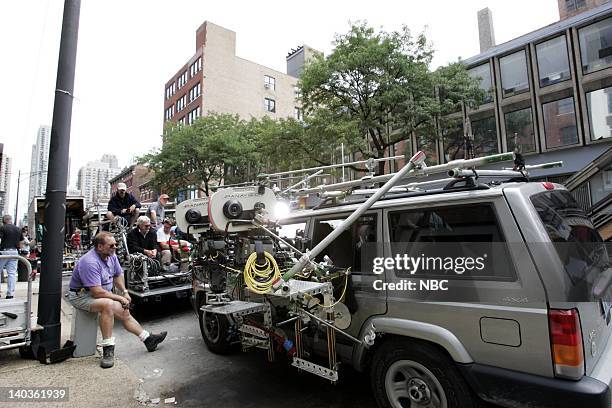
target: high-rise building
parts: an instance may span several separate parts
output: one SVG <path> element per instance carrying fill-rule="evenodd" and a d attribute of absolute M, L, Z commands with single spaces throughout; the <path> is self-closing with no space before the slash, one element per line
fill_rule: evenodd
<path fill-rule="evenodd" d="M 114 154 L 110 154 L 106 153 L 107 154 L 103 154 L 101 159 L 99 160 L 104 163 L 108 163 L 109 167 L 113 169 L 118 168 L 119 168 L 118 164 L 118 160 L 116 156 Z"/>
<path fill-rule="evenodd" d="M 187 125 L 192 123 L 200 116 L 210 111 L 235 114 L 244 119 L 259 118 L 267 115 L 272 118 L 299 117 L 301 111 L 296 101 L 296 88 L 297 78 L 291 75 L 299 75 L 304 64 L 316 51 L 304 45 L 286 56 L 289 75 L 236 56 L 236 33 L 209 22 L 205 22 L 196 30 L 196 52 L 165 85 L 164 106 L 164 120 Z"/>
<path fill-rule="evenodd" d="M 581 13 L 592 9 L 610 1 L 611 0 L 557 0 L 560 18 L 562 20 L 569 18 Z"/>
<path fill-rule="evenodd" d="M 111 191 L 109 181 L 121 172 L 117 165 L 117 158 L 113 155 L 105 154 L 100 161 L 89 162 L 79 170 L 77 181 L 77 187 L 85 198 L 87 207 L 93 204 L 97 201 L 107 201 L 110 197 Z M 115 166 L 111 168 L 111 162 Z"/>
<path fill-rule="evenodd" d="M 11 169 L 11 159 L 3 153 L 3 144 L 0 144 L 0 216 L 10 213 L 9 204 L 10 191 Z"/>
<path fill-rule="evenodd" d="M 37 134 L 36 143 L 32 145 L 31 156 L 31 162 L 29 178 L 29 186 L 28 205 L 31 203 L 33 198 L 38 196 L 42 196 L 46 193 L 47 176 L 49 161 L 49 155 L 51 135 L 51 126 L 41 125 Z M 70 166 L 71 158 L 68 158 L 67 187 L 70 184 Z"/>
<path fill-rule="evenodd" d="M 46 187 L 49 153 L 51 134 L 51 127 L 42 125 L 39 129 L 37 134 L 36 143 L 32 145 L 31 162 L 29 181 L 29 190 L 28 203 L 30 203 L 34 197 L 45 195 Z"/>

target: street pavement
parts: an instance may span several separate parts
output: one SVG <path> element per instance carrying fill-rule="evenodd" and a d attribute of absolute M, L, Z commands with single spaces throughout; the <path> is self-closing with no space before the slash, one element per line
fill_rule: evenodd
<path fill-rule="evenodd" d="M 113 368 L 105 370 L 99 367 L 99 356 L 75 358 L 53 365 L 42 365 L 36 361 L 20 359 L 16 350 L 0 352 L 0 387 L 29 386 L 63 386 L 69 388 L 70 402 L 57 404 L 35 403 L 4 404 L 0 406 L 39 407 L 53 406 L 64 407 L 96 407 L 119 406 L 123 407 L 158 406 L 245 408 L 285 408 L 289 406 L 299 408 L 371 408 L 377 406 L 371 394 L 368 376 L 354 371 L 348 367 L 342 367 L 339 384 L 334 385 L 309 373 L 300 373 L 285 362 L 267 363 L 265 352 L 257 351 L 243 353 L 239 351 L 227 356 L 216 355 L 208 351 L 200 335 L 198 320 L 187 299 L 177 299 L 170 297 L 157 304 L 153 303 L 136 309 L 135 315 L 145 329 L 153 332 L 168 331 L 168 336 L 155 352 L 149 353 L 137 337 L 129 333 L 117 321 L 114 332 L 116 339 L 116 362 Z M 62 343 L 69 337 L 72 307 L 62 300 Z M 68 288 L 69 277 L 63 277 L 64 290 Z M 36 311 L 37 296 L 35 294 L 33 311 Z M 37 293 L 37 283 L 34 288 Z"/>
<path fill-rule="evenodd" d="M 367 376 L 348 369 L 342 374 L 340 384 L 333 385 L 311 374 L 301 373 L 284 362 L 268 363 L 265 352 L 255 351 L 247 353 L 238 352 L 225 356 L 215 355 L 207 349 L 201 337 L 197 318 L 186 299 L 169 299 L 160 304 L 147 305 L 135 314 L 145 329 L 155 332 L 168 331 L 168 336 L 155 353 L 148 353 L 138 339 L 119 327 L 115 330 L 116 342 L 116 355 L 132 369 L 136 376 L 144 381 L 144 390 L 150 399 L 175 397 L 180 407 L 269 407 L 338 408 L 343 407 L 370 408 L 375 406 Z"/>

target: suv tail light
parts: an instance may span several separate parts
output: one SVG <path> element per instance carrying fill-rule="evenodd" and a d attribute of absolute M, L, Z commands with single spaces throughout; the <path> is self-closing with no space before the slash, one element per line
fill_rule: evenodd
<path fill-rule="evenodd" d="M 572 379 L 580 379 L 584 374 L 584 361 L 582 339 L 579 316 L 577 309 L 566 310 L 550 309 L 548 315 L 555 376 Z"/>

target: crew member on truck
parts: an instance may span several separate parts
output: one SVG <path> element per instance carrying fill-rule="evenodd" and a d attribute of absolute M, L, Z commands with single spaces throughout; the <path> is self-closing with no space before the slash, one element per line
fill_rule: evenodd
<path fill-rule="evenodd" d="M 139 216 L 136 222 L 137 226 L 130 231 L 127 235 L 127 244 L 129 253 L 140 253 L 154 259 L 157 258 L 157 240 L 155 231 L 151 231 L 151 222 L 148 216 Z"/>
<path fill-rule="evenodd" d="M 131 227 L 135 222 L 139 215 L 139 211 L 138 210 L 141 206 L 140 202 L 130 193 L 127 193 L 127 187 L 125 183 L 118 183 L 117 188 L 117 192 L 110 198 L 108 205 L 108 211 L 106 215 L 110 221 L 114 221 L 118 217 L 122 217 L 127 221 L 128 227 Z"/>

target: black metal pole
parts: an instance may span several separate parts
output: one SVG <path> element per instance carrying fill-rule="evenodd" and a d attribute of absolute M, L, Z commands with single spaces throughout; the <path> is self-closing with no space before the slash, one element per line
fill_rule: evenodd
<path fill-rule="evenodd" d="M 18 211 L 19 196 L 20 184 L 20 170 L 18 171 L 17 186 L 17 191 L 15 208 L 14 225 L 18 225 L 18 219 L 17 221 Z"/>
<path fill-rule="evenodd" d="M 57 74 L 50 144 L 45 202 L 46 202 L 41 268 L 38 308 L 38 321 L 44 328 L 41 334 L 38 349 L 40 359 L 40 346 L 47 353 L 60 349 L 61 327 L 60 318 L 61 302 L 63 247 L 65 240 L 65 203 L 67 184 L 69 150 L 72 109 L 80 8 L 80 0 L 65 0 Z"/>

